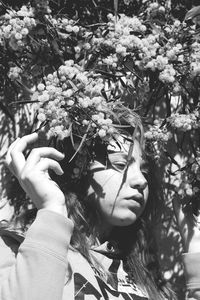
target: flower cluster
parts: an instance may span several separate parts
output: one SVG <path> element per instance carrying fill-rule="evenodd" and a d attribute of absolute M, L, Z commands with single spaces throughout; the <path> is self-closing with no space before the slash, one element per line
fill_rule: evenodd
<path fill-rule="evenodd" d="M 107 25 L 108 27 L 108 32 L 105 37 L 99 36 L 101 37 L 94 37 L 92 40 L 92 44 L 94 49 L 101 49 L 102 47 L 108 50 L 108 55 L 105 57 L 99 59 L 99 64 L 101 65 L 103 64 L 113 66 L 111 67 L 116 68 L 122 59 L 129 55 L 134 49 L 138 49 L 142 47 L 142 42 L 140 38 L 133 34 L 135 32 L 139 32 L 142 34 L 144 34 L 146 30 L 146 26 L 142 22 L 140 19 L 135 16 L 131 18 L 127 16 L 122 14 L 116 23 L 115 16 L 109 13 L 108 17 L 109 21 Z"/>
<path fill-rule="evenodd" d="M 191 73 L 193 77 L 200 75 L 200 45 L 196 40 L 191 46 L 192 50 L 191 57 L 190 55 L 191 60 L 191 64 L 190 65 L 191 69 Z"/>
<path fill-rule="evenodd" d="M 158 142 L 165 143 L 169 141 L 172 137 L 172 133 L 164 126 L 161 125 L 162 121 L 163 120 L 156 120 L 155 122 L 154 120 L 154 125 L 148 127 L 150 128 L 145 132 L 145 138 L 152 141 L 156 141 Z"/>
<path fill-rule="evenodd" d="M 20 78 L 20 74 L 22 73 L 22 69 L 17 66 L 13 66 L 15 67 L 10 67 L 9 74 L 8 72 L 8 77 L 13 81 Z"/>
<path fill-rule="evenodd" d="M 178 20 L 167 23 L 163 26 L 155 25 L 153 27 L 149 27 L 146 19 L 141 16 L 139 17 L 129 17 L 120 13 L 118 18 L 109 13 L 107 27 L 102 28 L 102 31 L 98 30 L 98 32 L 91 41 L 91 45 L 92 51 L 96 51 L 100 54 L 96 62 L 100 67 L 105 67 L 113 71 L 121 69 L 125 60 L 130 58 L 134 63 L 135 69 L 139 68 L 140 71 L 148 73 L 149 70 L 159 73 L 159 80 L 166 84 L 175 84 L 180 75 L 184 74 L 187 68 L 187 72 L 196 75 L 198 74 L 199 62 L 199 53 L 198 42 L 194 42 L 192 48 L 186 42 L 185 38 L 179 34 L 180 32 L 184 32 L 186 36 L 191 33 L 184 22 L 182 23 Z M 163 13 L 165 12 L 165 8 L 157 3 L 152 3 L 146 11 L 150 14 L 156 10 Z M 185 53 L 191 53 L 191 56 Z"/>
<path fill-rule="evenodd" d="M 102 47 L 107 50 L 108 54 L 99 58 L 99 65 L 107 65 L 114 69 L 119 68 L 126 57 L 133 57 L 135 64 L 141 71 L 150 70 L 154 72 L 158 70 L 160 74 L 159 79 L 165 83 L 172 83 L 175 81 L 175 77 L 177 73 L 173 65 L 173 61 L 177 60 L 182 48 L 181 44 L 176 42 L 173 38 L 168 40 L 161 31 L 162 30 L 158 26 L 157 30 L 152 30 L 150 33 L 142 19 L 135 17 L 128 17 L 124 15 L 120 15 L 120 18 L 116 21 L 115 16 L 109 13 L 108 18 L 109 19 L 108 26 L 108 32 L 105 37 L 94 37 L 92 41 L 95 49 L 102 49 Z M 178 24 L 175 26 L 168 27 L 167 35 L 169 35 L 169 31 L 173 32 L 175 28 L 177 29 Z M 165 46 L 162 46 L 164 42 Z"/>
<path fill-rule="evenodd" d="M 83 137 L 86 133 L 88 138 L 92 136 L 98 136 L 103 139 L 109 139 L 113 133 L 111 114 L 104 98 L 101 94 L 101 90 L 105 87 L 101 77 L 93 74 L 93 72 L 84 71 L 82 67 L 70 60 L 65 62 L 65 65 L 60 66 L 57 72 L 48 75 L 44 79 L 44 84 L 42 83 L 38 84 L 36 93 L 34 94 L 33 99 L 38 99 L 39 103 L 38 112 L 39 110 L 38 118 L 41 123 L 47 121 L 49 125 L 49 135 L 54 136 L 55 135 L 62 139 L 71 135 L 72 134 Z"/>
<path fill-rule="evenodd" d="M 193 186 L 188 180 L 188 174 L 184 173 L 182 173 L 182 174 L 179 186 L 177 187 L 176 187 L 175 191 L 177 192 L 178 196 L 182 198 L 183 199 L 190 197 L 192 197 L 200 191 L 198 187 L 193 187 Z"/>
<path fill-rule="evenodd" d="M 22 6 L 20 10 L 16 11 L 12 10 L 8 10 L 8 12 L 4 15 L 3 22 L 0 27 L 0 43 L 2 44 L 6 43 L 7 40 L 8 42 L 10 47 L 14 50 L 20 50 L 20 48 L 24 46 L 25 41 L 30 29 L 36 26 L 36 22 L 34 18 L 34 12 L 33 8 L 29 8 L 26 6 Z"/>
<path fill-rule="evenodd" d="M 179 175 L 180 175 L 179 184 L 180 185 L 175 188 L 176 193 L 183 199 L 193 198 L 197 196 L 199 197 L 200 195 L 200 184 L 199 186 L 200 180 L 200 154 L 197 150 L 197 156 L 194 160 L 192 157 L 189 161 L 188 167 L 181 171 Z"/>
<path fill-rule="evenodd" d="M 147 12 L 150 14 L 157 11 L 164 13 L 165 11 L 165 7 L 158 4 L 157 2 L 152 2 L 154 3 L 150 3 L 147 9 Z"/>
<path fill-rule="evenodd" d="M 34 0 L 34 2 L 33 3 L 36 14 L 44 14 L 42 15 L 50 14 L 52 12 L 50 8 L 49 3 L 51 1 L 47 0 Z"/>
<path fill-rule="evenodd" d="M 158 164 L 162 156 L 163 150 L 164 150 L 167 143 L 172 137 L 173 136 L 171 132 L 167 129 L 166 125 L 163 125 L 163 120 L 161 119 L 157 119 L 159 120 L 155 120 L 153 125 L 149 125 L 144 134 L 146 141 L 148 151 L 153 155 Z"/>
<path fill-rule="evenodd" d="M 181 131 L 185 131 L 184 132 L 199 128 L 199 113 L 197 110 L 193 112 L 188 114 L 183 114 L 175 113 L 168 117 L 167 120 L 172 127 Z"/>
<path fill-rule="evenodd" d="M 50 15 L 49 17 L 52 23 L 52 25 L 59 29 L 61 32 L 62 30 L 63 37 L 68 37 L 66 36 L 70 33 L 74 33 L 77 34 L 80 30 L 81 27 L 75 24 L 78 22 L 73 21 L 75 20 L 70 19 L 63 17 L 65 18 L 60 18 L 54 19 L 56 18 L 50 18 Z"/>

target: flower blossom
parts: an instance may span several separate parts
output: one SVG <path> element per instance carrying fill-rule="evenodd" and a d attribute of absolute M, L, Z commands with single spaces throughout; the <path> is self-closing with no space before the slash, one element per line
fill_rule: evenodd
<path fill-rule="evenodd" d="M 84 71 L 80 66 L 69 60 L 59 67 L 58 71 L 52 74 L 48 74 L 45 78 L 45 83 L 38 83 L 37 90 L 33 97 L 38 99 L 39 103 L 37 109 L 39 111 L 38 118 L 39 122 L 48 122 L 49 126 L 48 136 L 57 136 L 62 139 L 70 135 L 73 130 L 77 131 L 78 136 L 84 135 L 87 130 L 87 135 L 97 135 L 101 138 L 109 139 L 114 131 L 109 129 L 112 125 L 111 113 L 109 113 L 108 105 L 102 95 L 101 92 L 104 86 L 102 79 L 98 77 L 93 78 L 93 72 Z"/>
<path fill-rule="evenodd" d="M 34 11 L 32 7 L 28 8 L 26 5 L 22 6 L 20 10 L 16 11 L 12 10 L 8 10 L 8 11 L 4 16 L 3 24 L 1 25 L 0 30 L 0 44 L 4 44 L 8 39 L 10 47 L 14 50 L 19 50 L 24 46 L 26 39 L 27 35 L 29 34 L 29 30 L 36 26 L 36 22 L 34 18 Z"/>

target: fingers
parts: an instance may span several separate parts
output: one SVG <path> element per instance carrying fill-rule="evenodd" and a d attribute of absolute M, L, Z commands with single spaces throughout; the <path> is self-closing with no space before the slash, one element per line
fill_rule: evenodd
<path fill-rule="evenodd" d="M 37 169 L 41 171 L 45 171 L 44 172 L 50 169 L 54 171 L 57 175 L 63 175 L 64 172 L 63 171 L 61 167 L 58 162 L 52 159 L 48 158 L 44 158 L 40 160 L 36 167 L 36 169 Z"/>
<path fill-rule="evenodd" d="M 29 171 L 33 170 L 39 162 L 39 166 L 41 165 L 42 169 L 48 170 L 48 165 L 50 169 L 52 169 L 59 175 L 64 174 L 60 166 L 56 161 L 60 161 L 64 158 L 64 154 L 53 148 L 49 147 L 42 147 L 33 149 L 30 154 L 26 161 L 23 151 L 27 148 L 29 144 L 34 143 L 38 138 L 38 133 L 34 133 L 29 135 L 19 138 L 13 143 L 11 145 L 8 150 L 6 158 L 6 162 L 10 170 L 16 177 L 20 178 L 20 174 L 25 174 Z M 44 164 L 44 158 L 50 159 L 48 164 L 48 160 Z M 52 162 L 55 161 L 55 163 Z"/>
<path fill-rule="evenodd" d="M 53 148 L 47 147 L 40 147 L 42 148 L 37 148 L 33 149 L 27 159 L 26 165 L 26 169 L 30 169 L 31 170 L 36 164 L 40 162 L 41 158 L 47 158 L 57 160 L 59 161 L 63 159 L 64 158 L 64 154 Z"/>
<path fill-rule="evenodd" d="M 11 145 L 8 150 L 6 158 L 6 162 L 9 168 L 14 175 L 18 177 L 25 165 L 26 160 L 25 159 L 23 152 L 27 147 L 30 144 L 34 142 L 38 139 L 38 134 L 36 133 L 32 133 L 32 134 L 19 138 L 13 143 Z"/>

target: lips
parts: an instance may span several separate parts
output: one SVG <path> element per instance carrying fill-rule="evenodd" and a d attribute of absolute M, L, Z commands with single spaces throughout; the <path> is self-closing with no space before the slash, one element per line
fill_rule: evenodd
<path fill-rule="evenodd" d="M 133 200 L 137 202 L 142 206 L 144 203 L 144 199 L 142 195 L 140 194 L 137 194 L 135 195 L 130 196 L 124 198 L 127 200 Z"/>

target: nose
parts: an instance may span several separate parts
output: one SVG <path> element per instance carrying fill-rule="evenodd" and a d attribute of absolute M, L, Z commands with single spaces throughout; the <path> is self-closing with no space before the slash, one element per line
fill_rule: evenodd
<path fill-rule="evenodd" d="M 146 179 L 141 171 L 139 166 L 135 166 L 133 167 L 129 167 L 127 174 L 127 179 L 130 186 L 131 187 L 138 190 L 141 194 L 148 185 L 148 183 Z"/>

